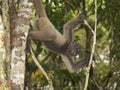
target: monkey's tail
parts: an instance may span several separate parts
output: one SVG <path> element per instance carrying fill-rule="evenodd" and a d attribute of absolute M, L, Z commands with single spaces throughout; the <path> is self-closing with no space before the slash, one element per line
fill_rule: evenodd
<path fill-rule="evenodd" d="M 42 2 L 42 0 L 33 0 L 34 6 L 36 10 L 36 14 L 37 13 L 39 17 L 46 17 L 47 16 L 43 5 Z"/>

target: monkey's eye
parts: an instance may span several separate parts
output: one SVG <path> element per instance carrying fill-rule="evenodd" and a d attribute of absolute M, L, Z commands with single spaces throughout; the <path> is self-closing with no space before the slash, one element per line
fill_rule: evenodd
<path fill-rule="evenodd" d="M 77 49 L 78 53 L 81 53 L 81 49 L 79 49 L 81 48 Z"/>
<path fill-rule="evenodd" d="M 75 56 L 80 55 L 78 54 L 82 51 L 81 50 L 76 48 L 74 49 L 70 52 L 71 56 Z"/>

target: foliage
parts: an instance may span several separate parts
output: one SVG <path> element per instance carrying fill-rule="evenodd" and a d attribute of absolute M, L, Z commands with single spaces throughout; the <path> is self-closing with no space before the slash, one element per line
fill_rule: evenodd
<path fill-rule="evenodd" d="M 120 31 L 119 33 L 120 25 L 120 19 L 119 21 L 120 12 L 119 8 L 120 6 L 120 2 L 117 0 L 98 0 L 98 16 L 97 37 L 97 42 L 96 46 L 95 55 L 94 53 L 95 60 L 93 64 L 93 71 L 91 74 L 91 76 L 88 88 L 90 90 L 104 90 L 119 90 L 120 88 L 120 69 L 119 71 L 120 65 L 120 42 Z M 75 73 L 71 74 L 67 71 L 63 64 L 59 55 L 55 54 L 51 54 L 41 43 L 41 42 L 34 43 L 34 44 L 36 56 L 39 59 L 40 63 L 49 75 L 52 78 L 55 90 L 82 90 L 84 86 L 85 80 L 85 69 L 81 69 L 81 70 Z M 63 25 L 69 20 L 79 15 L 79 11 L 80 9 L 82 13 L 84 10 L 83 4 L 84 0 L 44 0 L 44 3 L 47 14 L 49 18 L 58 30 L 62 33 Z M 30 60 L 31 57 L 28 57 L 27 71 L 30 72 L 32 86 L 36 86 L 40 84 L 39 89 L 41 86 L 41 88 L 45 86 L 47 87 L 47 82 L 45 78 L 42 74 Z M 86 47 L 85 45 L 87 43 L 85 42 L 86 38 L 85 36 L 86 34 L 86 25 L 82 24 L 76 28 L 75 37 L 74 37 L 80 44 L 83 49 L 84 52 Z M 87 20 L 88 22 L 93 28 L 94 24 L 94 3 L 93 5 L 94 0 L 90 0 L 88 1 L 86 0 L 85 5 L 86 5 L 85 10 L 86 8 Z M 33 16 L 33 20 L 34 18 L 36 16 Z M 92 37 L 91 40 L 92 42 Z"/>

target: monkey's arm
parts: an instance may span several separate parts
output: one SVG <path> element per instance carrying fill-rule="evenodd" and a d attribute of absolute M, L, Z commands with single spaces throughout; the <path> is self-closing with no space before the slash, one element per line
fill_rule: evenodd
<path fill-rule="evenodd" d="M 70 73 L 76 72 L 76 71 L 85 66 L 88 64 L 90 56 L 90 54 L 85 57 L 87 58 L 81 59 L 81 60 L 77 62 L 73 62 L 72 58 L 69 54 L 67 55 L 68 54 L 65 55 L 61 54 L 62 59 Z"/>
<path fill-rule="evenodd" d="M 80 16 L 67 22 L 64 26 L 63 30 L 63 34 L 66 39 L 71 42 L 73 39 L 73 30 L 76 26 L 77 25 L 81 23 L 85 18 L 85 15 L 82 13 Z"/>

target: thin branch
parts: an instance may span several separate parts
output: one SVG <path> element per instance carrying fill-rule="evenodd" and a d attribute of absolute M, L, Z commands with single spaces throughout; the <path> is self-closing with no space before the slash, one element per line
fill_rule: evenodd
<path fill-rule="evenodd" d="M 74 5 L 73 5 L 66 0 L 65 0 L 65 4 L 66 3 L 73 8 L 75 8 Z"/>
<path fill-rule="evenodd" d="M 46 78 L 50 86 L 50 90 L 55 90 L 53 88 L 52 81 L 47 74 L 43 68 L 39 63 L 34 54 L 32 48 L 30 48 L 31 55 L 33 60 L 37 66 Z"/>
<path fill-rule="evenodd" d="M 97 21 L 97 1 L 95 0 L 95 21 L 94 32 L 91 28 L 91 30 L 93 33 L 93 41 L 92 50 L 89 63 L 87 69 L 86 81 L 85 82 L 84 90 L 87 90 L 89 77 L 90 68 L 91 66 L 94 53 L 95 49 L 96 41 L 96 35 Z"/>
<path fill-rule="evenodd" d="M 85 16 L 87 16 L 86 13 L 86 3 L 85 5 L 86 0 L 82 0 L 83 12 Z"/>
<path fill-rule="evenodd" d="M 85 19 L 84 21 L 85 25 L 91 30 L 92 34 L 94 34 L 94 30 L 93 29 L 88 23 Z"/>

